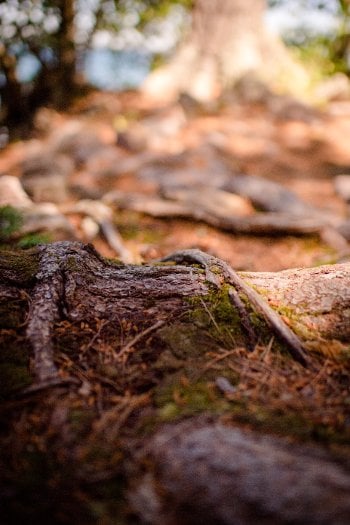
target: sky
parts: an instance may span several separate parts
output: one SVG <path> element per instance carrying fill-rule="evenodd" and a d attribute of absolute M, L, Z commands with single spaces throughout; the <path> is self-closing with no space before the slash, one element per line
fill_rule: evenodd
<path fill-rule="evenodd" d="M 266 14 L 266 22 L 269 28 L 284 38 L 288 40 L 298 32 L 301 39 L 303 34 L 312 37 L 321 34 L 331 34 L 336 32 L 339 22 L 336 16 L 336 2 L 332 0 L 327 1 L 327 9 L 319 9 L 314 5 L 318 3 L 311 0 L 307 1 L 308 6 L 305 6 L 305 2 L 298 0 L 286 0 L 279 5 L 269 9 Z"/>

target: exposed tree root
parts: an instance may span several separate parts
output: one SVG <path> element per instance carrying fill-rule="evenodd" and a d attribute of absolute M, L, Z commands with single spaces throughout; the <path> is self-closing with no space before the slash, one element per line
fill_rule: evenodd
<path fill-rule="evenodd" d="M 307 365 L 307 359 L 305 351 L 299 338 L 286 326 L 278 315 L 261 297 L 254 289 L 247 285 L 241 277 L 226 263 L 203 252 L 196 250 L 184 250 L 186 251 L 176 252 L 162 260 L 167 261 L 172 260 L 179 264 L 186 262 L 192 263 L 198 263 L 205 267 L 207 278 L 211 282 L 215 282 L 215 276 L 211 268 L 219 269 L 224 278 L 226 283 L 232 285 L 237 291 L 246 295 L 250 304 L 255 308 L 258 313 L 262 314 L 264 318 L 276 336 L 284 342 L 293 358 L 305 366 Z M 248 330 L 250 337 L 253 332 L 253 328 L 250 323 Z M 241 303 L 239 310 L 242 317 L 243 302 Z M 249 319 L 248 315 L 244 315 L 245 319 Z"/>
<path fill-rule="evenodd" d="M 31 298 L 26 334 L 33 348 L 34 362 L 33 369 L 37 386 L 58 382 L 59 374 L 55 361 L 52 338 L 54 324 L 60 320 L 89 322 L 94 319 L 104 319 L 115 324 L 115 319 L 125 318 L 138 326 L 138 332 L 129 343 L 121 347 L 119 356 L 121 360 L 140 339 L 142 334 L 156 332 L 163 326 L 192 308 L 187 299 L 201 298 L 208 302 L 206 308 L 211 308 L 210 298 L 220 291 L 226 293 L 231 307 L 237 311 L 247 348 L 251 350 L 259 338 L 247 308 L 262 318 L 273 334 L 289 352 L 294 359 L 306 367 L 308 362 L 306 347 L 317 349 L 317 344 L 327 343 L 332 346 L 337 338 L 339 348 L 349 336 L 346 313 L 349 306 L 348 282 L 350 278 L 349 265 L 344 264 L 322 269 L 284 272 L 273 274 L 238 274 L 223 261 L 197 250 L 187 250 L 174 253 L 163 259 L 160 264 L 139 266 L 125 265 L 115 265 L 101 258 L 91 246 L 68 242 L 58 242 L 18 256 L 27 258 L 27 265 L 31 260 L 38 259 L 38 268 L 30 277 L 35 284 L 28 292 Z M 21 278 L 12 257 L 7 260 L 5 254 L 2 258 L 3 276 L 5 281 L 20 282 Z M 314 295 L 315 305 L 322 298 L 327 307 L 320 305 L 315 313 L 308 304 L 310 289 Z M 294 316 L 302 338 L 291 327 Z M 271 294 L 271 290 L 278 290 L 275 302 Z M 308 278 L 310 282 L 304 293 L 302 288 Z M 262 289 L 263 295 L 255 289 L 254 282 Z M 289 319 L 283 309 L 291 311 Z M 198 265 L 205 270 L 204 276 Z"/>

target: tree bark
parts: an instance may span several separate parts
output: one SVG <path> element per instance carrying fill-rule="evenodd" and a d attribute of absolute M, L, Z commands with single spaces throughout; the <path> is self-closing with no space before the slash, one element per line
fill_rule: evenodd
<path fill-rule="evenodd" d="M 75 90 L 76 55 L 74 39 L 75 28 L 74 21 L 75 12 L 74 11 L 74 0 L 64 0 L 61 4 L 60 10 L 61 14 L 61 22 L 57 37 L 57 51 L 58 55 L 57 82 L 55 86 L 53 86 L 54 92 L 53 91 L 54 101 L 58 107 L 65 107 L 69 98 Z"/>
<path fill-rule="evenodd" d="M 349 312 L 350 306 L 350 264 L 340 264 L 310 269 L 289 270 L 276 273 L 236 273 L 224 262 L 197 250 L 174 253 L 159 263 L 141 266 L 118 264 L 102 259 L 91 246 L 70 242 L 58 242 L 29 252 L 1 253 L 0 264 L 2 281 L 0 292 L 3 327 L 23 326 L 23 314 L 18 321 L 18 306 L 20 302 L 22 314 L 28 308 L 25 336 L 32 349 L 35 384 L 39 387 L 56 383 L 61 378 L 55 362 L 55 349 L 59 336 L 55 331 L 57 324 L 64 321 L 70 325 L 81 323 L 89 325 L 96 323 L 108 323 L 108 339 L 113 342 L 116 359 L 122 361 L 128 358 L 129 351 L 149 333 L 160 338 L 163 349 L 170 345 L 174 332 L 192 333 L 198 341 L 214 327 L 221 327 L 234 333 L 236 344 L 243 344 L 249 349 L 265 337 L 267 342 L 274 335 L 281 347 L 288 351 L 293 358 L 305 366 L 309 365 L 308 352 L 313 350 L 337 357 L 346 354 L 350 338 Z M 121 335 L 121 325 L 134 326 L 134 335 L 125 347 Z"/>
<path fill-rule="evenodd" d="M 251 74 L 275 88 L 290 87 L 292 81 L 297 81 L 300 88 L 304 88 L 307 82 L 307 75 L 302 69 L 290 56 L 280 40 L 266 30 L 263 19 L 266 8 L 266 0 L 217 0 L 213 1 L 197 0 L 194 5 L 190 32 L 179 47 L 170 63 L 152 73 L 146 82 L 144 88 L 147 93 L 170 98 L 182 93 L 186 93 L 201 101 L 211 100 L 219 95 L 223 89 L 230 86 L 243 76 Z"/>
<path fill-rule="evenodd" d="M 2 106 L 1 119 L 5 122 L 17 123 L 23 121 L 27 115 L 28 107 L 23 99 L 21 86 L 16 75 L 16 65 L 17 67 L 16 59 L 13 55 L 9 54 L 5 46 L 0 44 L 0 68 L 3 72 L 5 77 L 5 83 L 1 86 L 0 91 Z"/>

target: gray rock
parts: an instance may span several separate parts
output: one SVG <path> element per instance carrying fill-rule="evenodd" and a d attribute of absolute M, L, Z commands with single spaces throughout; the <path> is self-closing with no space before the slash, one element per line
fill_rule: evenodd
<path fill-rule="evenodd" d="M 350 174 L 342 174 L 335 177 L 334 182 L 335 189 L 339 196 L 341 196 L 345 201 L 349 202 L 350 200 Z"/>
<path fill-rule="evenodd" d="M 141 475 L 136 485 L 130 492 L 130 500 L 133 507 L 143 520 L 154 525 L 164 525 L 215 524 L 219 525 L 281 524 L 348 525 L 350 514 L 350 472 L 330 458 L 321 448 L 302 446 L 275 437 L 258 435 L 251 432 L 218 424 L 200 424 L 189 421 L 165 428 L 157 434 L 148 447 L 146 464 L 152 466 L 145 474 Z"/>
<path fill-rule="evenodd" d="M 21 168 L 22 171 L 21 182 L 25 190 L 35 202 L 63 202 L 67 197 L 67 191 L 68 179 L 74 169 L 74 165 L 70 158 L 65 155 L 56 155 L 45 151 L 43 154 L 37 154 L 27 157 L 23 162 Z"/>

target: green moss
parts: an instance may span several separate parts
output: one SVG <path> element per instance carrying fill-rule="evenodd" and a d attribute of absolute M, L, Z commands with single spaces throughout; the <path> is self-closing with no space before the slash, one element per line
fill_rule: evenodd
<path fill-rule="evenodd" d="M 142 219 L 141 215 L 137 212 L 126 212 L 120 211 L 116 216 L 116 224 L 120 233 L 125 240 L 135 240 L 141 243 L 154 244 L 161 242 L 166 234 L 166 230 L 161 224 L 153 222 L 150 223 Z"/>
<path fill-rule="evenodd" d="M 315 333 L 310 329 L 306 325 L 303 321 L 303 316 L 297 312 L 295 308 L 294 309 L 284 305 L 280 305 L 275 309 L 280 316 L 288 319 L 290 327 L 298 336 L 305 340 L 310 339 L 315 339 Z"/>
<path fill-rule="evenodd" d="M 317 441 L 329 444 L 348 444 L 350 438 L 349 431 L 337 429 L 330 425 L 320 424 L 292 409 L 286 410 L 268 408 L 268 406 L 246 400 L 245 402 L 233 403 L 230 410 L 233 419 L 241 424 L 250 424 L 254 429 L 265 432 L 269 432 L 283 436 L 291 436 L 306 441 Z"/>
<path fill-rule="evenodd" d="M 240 423 L 249 424 L 256 429 L 267 432 L 272 432 L 281 435 L 291 435 L 305 439 L 309 437 L 312 429 L 312 425 L 311 421 L 307 421 L 298 413 L 292 411 L 284 412 L 278 410 L 274 410 L 258 403 L 246 401 L 234 405 L 232 409 L 234 420 Z"/>
<path fill-rule="evenodd" d="M 6 241 L 10 238 L 12 234 L 16 233 L 21 227 L 23 223 L 23 219 L 21 213 L 13 207 L 9 206 L 0 207 L 0 241 Z"/>
<path fill-rule="evenodd" d="M 204 355 L 206 351 L 214 350 L 216 347 L 215 341 L 204 331 L 198 328 L 195 324 L 186 322 L 182 323 L 178 322 L 171 325 L 165 326 L 159 330 L 157 334 L 161 341 L 171 352 L 176 359 L 184 359 Z"/>
<path fill-rule="evenodd" d="M 236 310 L 232 305 L 229 299 L 228 292 L 230 287 L 224 286 L 220 292 L 217 296 L 212 298 L 213 299 L 212 306 L 212 312 L 215 318 L 218 323 L 222 323 L 226 325 L 235 325 L 239 324 L 240 320 Z"/>
<path fill-rule="evenodd" d="M 191 305 L 190 317 L 192 322 L 201 330 L 206 330 L 207 334 L 217 343 L 226 347 L 232 347 L 233 344 L 241 344 L 244 340 L 244 336 L 241 327 L 241 321 L 238 312 L 231 303 L 228 296 L 229 286 L 225 285 L 220 289 L 211 291 L 207 296 L 192 298 L 188 300 Z"/>
<path fill-rule="evenodd" d="M 176 403 L 172 402 L 168 402 L 163 406 L 159 408 L 158 414 L 159 418 L 163 421 L 172 421 L 176 419 L 181 415 L 181 411 L 179 407 Z"/>
<path fill-rule="evenodd" d="M 69 421 L 71 429 L 73 433 L 80 436 L 84 434 L 90 430 L 95 413 L 91 410 L 84 409 L 80 408 L 70 410 L 68 421 Z"/>
<path fill-rule="evenodd" d="M 30 234 L 26 235 L 19 240 L 17 244 L 18 247 L 22 249 L 26 249 L 31 248 L 39 244 L 47 244 L 51 242 L 52 242 L 52 236 L 48 233 L 37 233 L 35 234 Z"/>
<path fill-rule="evenodd" d="M 27 366 L 17 363 L 0 363 L 0 375 L 1 379 L 0 392 L 0 399 L 4 399 L 13 393 L 26 387 L 31 384 L 32 379 Z"/>
<path fill-rule="evenodd" d="M 227 411 L 229 407 L 229 402 L 219 394 L 213 382 L 202 380 L 190 382 L 189 380 L 185 379 L 183 375 L 176 374 L 157 391 L 155 397 L 155 402 L 158 409 L 157 415 L 161 421 L 172 421 L 181 417 L 197 414 L 203 412 L 207 412 L 220 414 Z"/>
<path fill-rule="evenodd" d="M 18 276 L 18 281 L 24 283 L 32 281 L 35 277 L 39 269 L 39 257 L 35 248 L 28 250 L 6 250 L 0 251 L 0 271 L 7 272 L 5 271 L 16 273 Z"/>

